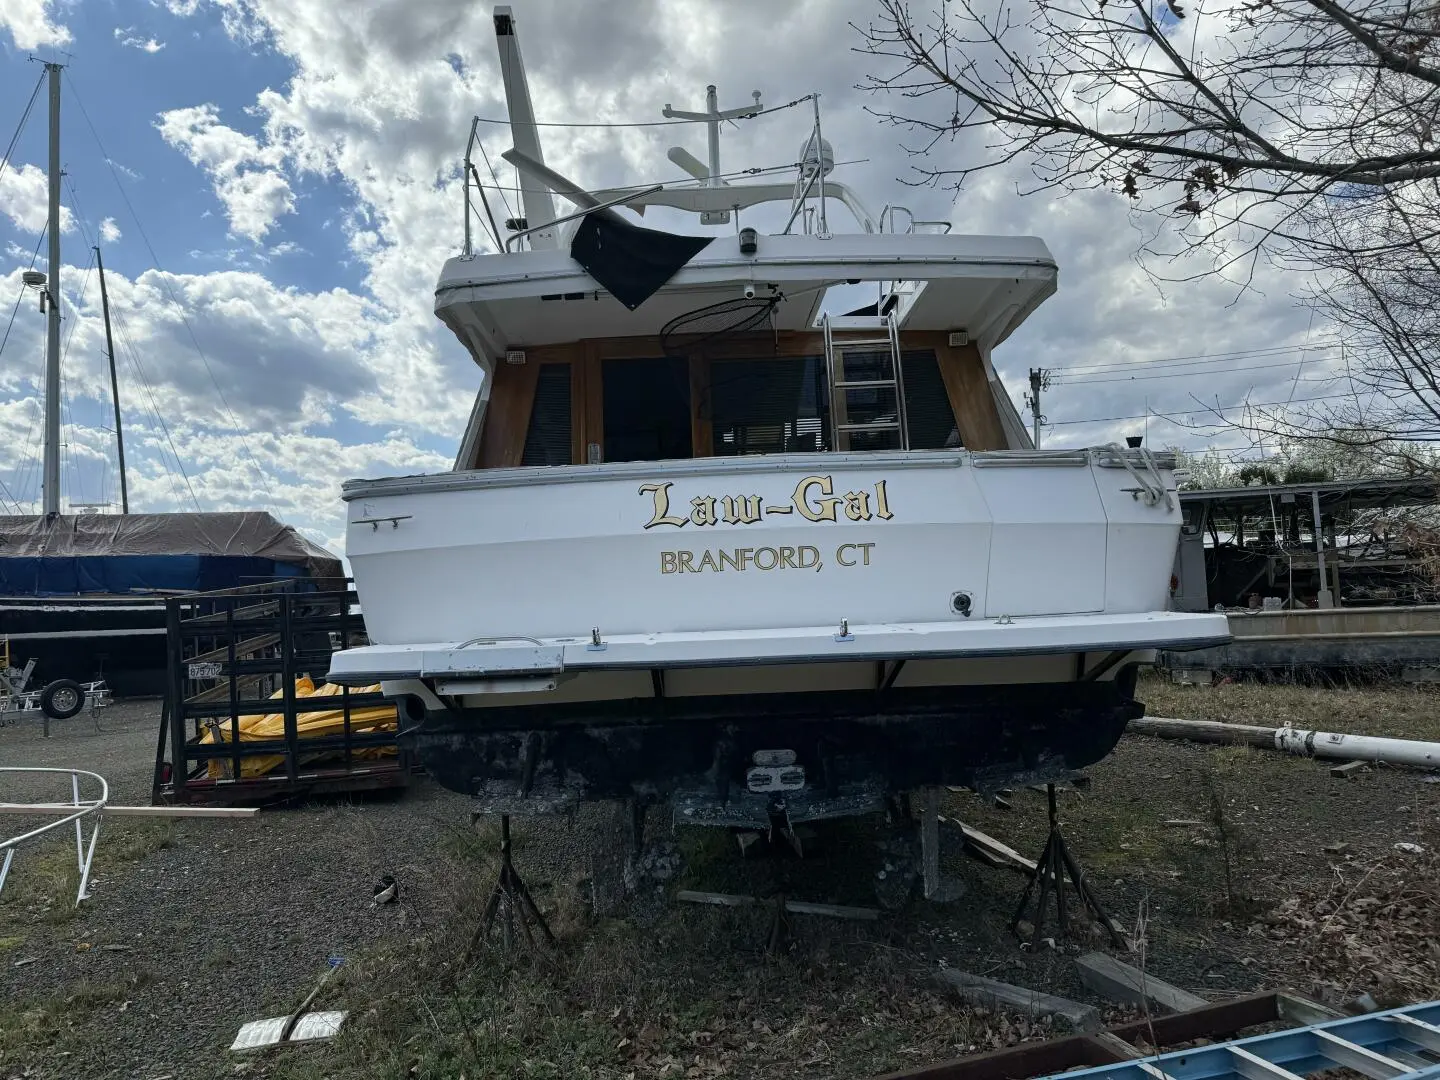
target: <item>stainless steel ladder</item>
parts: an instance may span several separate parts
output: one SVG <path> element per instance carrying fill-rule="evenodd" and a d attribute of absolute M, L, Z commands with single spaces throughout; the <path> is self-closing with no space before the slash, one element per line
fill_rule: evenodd
<path fill-rule="evenodd" d="M 903 389 L 902 359 L 897 326 L 891 316 L 831 316 L 827 313 L 822 320 L 827 374 L 830 393 L 831 449 L 850 450 L 850 437 L 853 433 L 894 432 L 898 435 L 898 449 L 908 449 L 908 430 Z M 856 422 L 850 421 L 851 394 L 860 391 L 887 391 L 894 394 L 893 418 Z M 846 367 L 847 355 L 862 353 L 870 358 L 881 352 L 888 360 L 889 377 L 854 379 Z M 887 366 L 882 359 L 881 370 L 883 376 Z"/>
<path fill-rule="evenodd" d="M 1440 1001 L 1392 1010 L 1337 1019 L 1293 1029 L 1145 1057 L 1121 1063 L 1055 1074 L 1069 1080 L 1297 1080 L 1336 1068 L 1350 1069 L 1374 1080 L 1440 1080 Z"/>

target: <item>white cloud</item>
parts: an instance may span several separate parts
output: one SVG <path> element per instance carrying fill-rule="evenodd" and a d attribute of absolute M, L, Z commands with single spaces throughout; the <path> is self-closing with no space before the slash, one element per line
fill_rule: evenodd
<path fill-rule="evenodd" d="M 45 229 L 48 218 L 48 177 L 45 169 L 29 164 L 10 165 L 0 176 L 0 214 L 7 215 L 21 232 L 33 236 Z M 73 227 L 73 218 L 69 207 L 61 205 L 61 233 L 69 233 Z"/>
<path fill-rule="evenodd" d="M 262 43 L 293 69 L 275 88 L 249 87 L 255 126 L 248 134 L 226 123 L 202 75 L 187 90 L 196 104 L 161 114 L 156 127 L 211 184 L 236 241 L 192 254 L 197 273 L 107 274 L 117 321 L 133 498 L 142 510 L 189 506 L 189 491 L 171 458 L 172 441 L 205 508 L 264 506 L 333 543 L 342 533 L 338 484 L 349 477 L 447 469 L 480 379 L 474 363 L 433 314 L 432 283 L 460 241 L 458 164 L 471 116 L 504 117 L 489 7 L 442 0 L 372 0 L 337 19 L 328 0 L 164 0 L 174 16 L 217 14 L 240 50 Z M 634 0 L 621 24 L 605 6 L 534 0 L 517 11 L 532 93 L 541 120 L 659 120 L 662 104 L 699 109 L 707 81 L 719 83 L 722 108 L 747 103 L 756 87 L 770 106 L 821 90 L 825 133 L 840 160 L 869 159 L 836 168 L 873 208 L 903 202 L 921 219 L 955 218 L 957 232 L 1041 235 L 1060 262 L 1060 289 L 995 356 L 1017 398 L 1028 367 L 1130 362 L 1144 375 L 1155 358 L 1304 343 L 1308 316 L 1290 301 L 1286 279 L 1264 267 L 1257 284 L 1269 294 L 1235 299 L 1234 289 L 1213 281 L 1161 294 L 1131 258 L 1143 236 L 1129 228 L 1125 202 L 1100 193 L 1063 200 L 1015 195 L 1023 171 L 998 172 L 961 196 L 896 182 L 912 176 L 899 132 L 864 113 L 852 20 L 864 24 L 871 10 L 865 0 L 775 6 L 771 0 Z M 1071 378 L 1045 393 L 1045 412 L 1055 421 L 1160 411 L 1197 395 L 1238 401 L 1252 385 L 1262 400 L 1283 399 L 1296 372 L 1242 359 L 1205 378 L 1124 382 Z M 664 155 L 674 143 L 704 157 L 703 127 L 545 130 L 546 160 L 588 186 L 681 177 Z M 96 290 L 76 310 L 66 373 L 87 497 L 95 498 L 110 465 L 105 365 Z M 18 320 L 0 372 L 0 476 L 12 487 L 34 426 L 43 322 Z M 317 291 L 281 287 L 263 276 L 294 265 L 308 236 L 286 233 L 310 205 L 348 248 L 340 263 L 360 268 L 360 288 Z M 723 168 L 791 163 L 811 124 L 808 105 L 723 129 Z M 0 211 L 39 229 L 45 213 L 43 172 L 24 166 L 0 185 Z M 1137 427 L 1123 422 L 1053 428 L 1047 445 L 1108 441 Z M 939 147 L 953 162 L 986 153 L 982 136 Z M 491 161 L 510 144 L 505 126 L 481 126 Z M 696 221 L 655 214 L 646 223 L 696 231 Z M 303 179 L 327 196 L 302 204 L 295 193 Z M 66 294 L 77 296 L 84 272 L 66 268 Z M 17 270 L 0 277 L 0 296 L 18 289 Z M 500 165 L 500 183 L 514 184 L 513 169 Z M 151 390 L 130 364 L 133 348 Z M 11 351 L 36 363 L 10 365 Z M 9 258 L 29 260 L 23 244 Z"/>
<path fill-rule="evenodd" d="M 102 220 L 98 228 L 100 238 L 104 243 L 111 244 L 118 242 L 123 235 L 113 218 L 109 217 Z"/>
<path fill-rule="evenodd" d="M 0 30 L 8 30 L 16 49 L 21 50 L 63 46 L 72 42 L 72 35 L 66 26 L 51 22 L 51 0 L 5 0 L 0 6 Z"/>
<path fill-rule="evenodd" d="M 279 217 L 294 211 L 294 194 L 280 167 L 285 157 L 282 151 L 221 123 L 216 106 L 208 104 L 162 112 L 156 126 L 167 143 L 181 150 L 192 163 L 204 169 L 211 178 L 216 194 L 226 209 L 232 233 L 258 243 L 264 238 Z"/>
<path fill-rule="evenodd" d="M 134 32 L 134 28 L 125 28 L 115 27 L 113 33 L 114 37 L 122 47 L 133 48 L 151 54 L 157 53 L 166 47 L 166 44 L 152 37 L 145 37 L 137 36 Z"/>

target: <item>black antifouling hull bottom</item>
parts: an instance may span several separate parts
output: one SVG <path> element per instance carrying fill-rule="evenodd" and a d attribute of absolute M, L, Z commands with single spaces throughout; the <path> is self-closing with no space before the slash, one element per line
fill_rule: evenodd
<path fill-rule="evenodd" d="M 1103 759 L 1114 747 L 1130 719 L 1143 715 L 1144 706 L 1134 700 L 1134 669 L 1106 682 L 930 688 L 679 698 L 650 698 L 584 703 L 425 712 L 418 698 L 402 703 L 413 724 L 406 738 L 427 771 L 442 785 L 458 792 L 514 803 L 550 803 L 703 793 L 718 805 L 756 794 L 757 751 L 793 751 L 793 771 L 771 792 L 775 798 L 842 801 L 852 792 L 894 794 L 937 785 L 961 785 L 987 789 L 1058 778 Z"/>

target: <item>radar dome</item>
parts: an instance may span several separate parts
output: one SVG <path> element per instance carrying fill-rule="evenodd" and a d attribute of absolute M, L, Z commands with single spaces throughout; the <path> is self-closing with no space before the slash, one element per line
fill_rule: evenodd
<path fill-rule="evenodd" d="M 818 164 L 823 174 L 829 174 L 834 169 L 834 159 L 833 150 L 828 140 L 820 139 L 818 153 L 814 133 L 802 145 L 799 161 L 802 172 L 807 174 L 814 170 Z"/>

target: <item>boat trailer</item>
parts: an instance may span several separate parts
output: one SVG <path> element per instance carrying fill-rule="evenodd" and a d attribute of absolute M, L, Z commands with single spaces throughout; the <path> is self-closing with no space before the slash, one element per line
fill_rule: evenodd
<path fill-rule="evenodd" d="M 93 717 L 99 710 L 112 704 L 111 693 L 104 680 L 78 682 L 68 679 L 57 679 L 38 689 L 33 689 L 28 685 L 36 664 L 32 657 L 22 669 L 14 665 L 8 638 L 0 638 L 0 726 L 38 714 L 42 717 L 44 737 L 49 737 L 51 719 L 67 719 L 88 708 Z"/>

